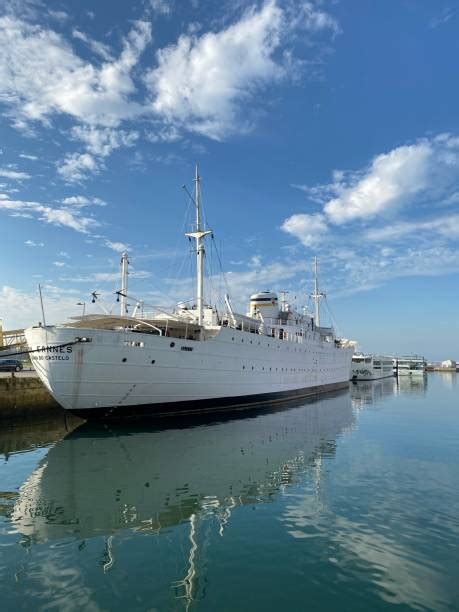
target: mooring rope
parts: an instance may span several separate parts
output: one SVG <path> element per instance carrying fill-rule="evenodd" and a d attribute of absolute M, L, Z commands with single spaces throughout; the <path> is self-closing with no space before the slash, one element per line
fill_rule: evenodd
<path fill-rule="evenodd" d="M 53 349 L 57 349 L 73 345 L 80 343 L 84 343 L 87 342 L 83 339 L 79 338 L 74 341 L 65 343 L 58 345 L 52 345 L 38 349 L 31 350 L 27 350 L 19 352 L 7 354 L 7 355 L 3 354 L 3 351 L 0 351 L 0 360 L 1 360 L 7 357 L 14 357 L 18 355 L 34 353 L 39 352 L 48 352 Z"/>

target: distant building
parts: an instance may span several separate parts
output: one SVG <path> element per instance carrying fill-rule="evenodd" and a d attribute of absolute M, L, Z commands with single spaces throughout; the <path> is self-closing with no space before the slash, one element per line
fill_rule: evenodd
<path fill-rule="evenodd" d="M 456 361 L 448 359 L 449 360 L 442 361 L 441 366 L 444 368 L 456 368 Z"/>

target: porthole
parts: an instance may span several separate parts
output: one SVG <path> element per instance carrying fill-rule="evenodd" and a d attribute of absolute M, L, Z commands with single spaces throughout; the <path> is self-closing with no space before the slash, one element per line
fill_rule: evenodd
<path fill-rule="evenodd" d="M 155 364 L 155 360 L 153 359 L 151 362 L 151 364 Z"/>
<path fill-rule="evenodd" d="M 175 342 L 171 342 L 170 345 L 171 348 L 175 347 Z"/>
<path fill-rule="evenodd" d="M 122 360 L 123 363 L 127 361 L 127 359 L 125 356 Z"/>

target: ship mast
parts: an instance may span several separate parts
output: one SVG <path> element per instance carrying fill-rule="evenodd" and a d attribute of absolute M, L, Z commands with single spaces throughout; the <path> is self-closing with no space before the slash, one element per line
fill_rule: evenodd
<path fill-rule="evenodd" d="M 128 252 L 123 252 L 120 263 L 121 269 L 121 289 L 119 294 L 120 296 L 120 312 L 121 316 L 127 316 L 127 301 L 128 279 L 128 267 L 129 263 L 128 258 Z"/>
<path fill-rule="evenodd" d="M 314 292 L 310 295 L 314 301 L 315 307 L 315 314 L 314 318 L 315 324 L 318 328 L 320 325 L 320 299 L 325 297 L 325 293 L 319 292 L 318 269 L 318 261 L 316 256 L 314 259 Z"/>
<path fill-rule="evenodd" d="M 186 233 L 187 236 L 194 238 L 196 242 L 197 272 L 196 297 L 198 320 L 198 325 L 203 325 L 204 313 L 204 305 L 203 301 L 204 287 L 204 259 L 205 251 L 203 238 L 212 233 L 210 230 L 204 230 L 201 221 L 201 198 L 200 179 L 198 165 L 196 165 L 195 176 L 195 196 L 194 201 L 196 209 L 196 218 L 195 231 Z"/>

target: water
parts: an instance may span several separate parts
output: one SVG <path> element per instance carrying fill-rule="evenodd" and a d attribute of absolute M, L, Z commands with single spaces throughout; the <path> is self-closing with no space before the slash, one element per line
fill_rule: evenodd
<path fill-rule="evenodd" d="M 387 380 L 351 385 L 351 391 L 274 411 L 181 424 L 174 422 L 120 429 L 83 425 L 67 433 L 64 424 L 36 428 L 36 440 L 18 430 L 0 434 L 0 581 L 2 610 L 204 610 L 208 611 L 283 610 L 459 610 L 459 386 L 456 375 L 429 374 L 427 381 Z"/>

